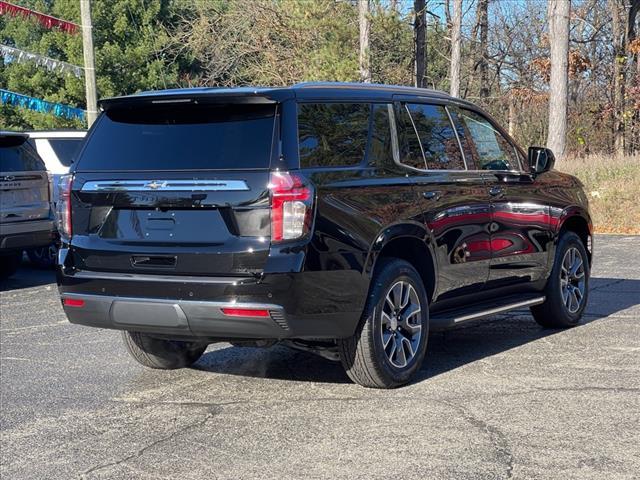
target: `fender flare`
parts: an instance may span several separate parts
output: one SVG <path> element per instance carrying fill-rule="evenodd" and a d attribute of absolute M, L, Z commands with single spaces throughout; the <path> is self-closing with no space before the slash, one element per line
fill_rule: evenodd
<path fill-rule="evenodd" d="M 432 233 L 422 223 L 411 221 L 405 221 L 389 225 L 379 231 L 368 251 L 364 267 L 364 274 L 371 278 L 380 255 L 384 248 L 391 242 L 403 238 L 409 238 L 417 240 L 423 243 L 427 252 L 430 256 L 431 263 L 433 267 L 434 292 L 437 291 L 438 275 L 437 276 L 438 268 L 437 258 L 435 254 L 435 241 Z"/>
<path fill-rule="evenodd" d="M 552 214 L 552 221 L 556 222 L 554 233 L 556 237 L 556 243 L 560 232 L 567 221 L 572 218 L 577 217 L 582 218 L 587 224 L 588 230 L 590 235 L 593 235 L 593 225 L 591 217 L 586 208 L 578 205 L 571 205 L 566 207 L 556 216 Z"/>

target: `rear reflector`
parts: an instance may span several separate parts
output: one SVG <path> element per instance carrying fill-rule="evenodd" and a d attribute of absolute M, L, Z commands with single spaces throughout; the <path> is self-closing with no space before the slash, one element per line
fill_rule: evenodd
<path fill-rule="evenodd" d="M 270 315 L 269 311 L 265 309 L 258 309 L 236 308 L 222 308 L 222 313 L 228 316 L 247 317 L 269 317 Z"/>
<path fill-rule="evenodd" d="M 64 298 L 66 299 L 63 299 L 63 304 L 64 306 L 73 307 L 84 307 L 85 305 L 85 301 L 81 299 L 68 298 Z"/>

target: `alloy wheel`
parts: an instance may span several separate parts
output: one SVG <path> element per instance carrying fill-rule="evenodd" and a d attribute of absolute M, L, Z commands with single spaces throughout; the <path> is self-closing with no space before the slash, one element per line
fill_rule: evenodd
<path fill-rule="evenodd" d="M 560 273 L 560 286 L 563 302 L 565 307 L 569 313 L 576 313 L 581 307 L 585 297 L 585 287 L 586 289 L 584 260 L 579 250 L 575 247 L 570 247 L 565 253 L 562 261 Z"/>
<path fill-rule="evenodd" d="M 414 287 L 406 281 L 398 281 L 392 285 L 386 295 L 381 314 L 381 334 L 384 351 L 391 364 L 398 368 L 405 368 L 417 353 L 420 344 L 422 332 L 422 320 L 420 299 Z"/>

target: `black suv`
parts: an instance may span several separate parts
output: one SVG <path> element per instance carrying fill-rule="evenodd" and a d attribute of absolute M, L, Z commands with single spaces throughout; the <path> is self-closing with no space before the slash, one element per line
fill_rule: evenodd
<path fill-rule="evenodd" d="M 235 345 L 269 346 L 279 342 L 341 361 L 350 378 L 363 386 L 387 388 L 405 384 L 420 367 L 426 352 L 428 332 L 514 309 L 529 307 L 536 321 L 546 327 L 571 327 L 579 322 L 587 302 L 592 230 L 586 198 L 577 179 L 553 170 L 553 153 L 533 146 L 527 157 L 509 136 L 477 106 L 436 91 L 377 85 L 314 83 L 284 88 L 186 89 L 151 92 L 101 101 L 102 112 L 69 175 L 61 179 L 58 213 L 63 243 L 59 256 L 58 281 L 64 309 L 71 323 L 123 330 L 125 345 L 136 360 L 147 367 L 167 369 L 185 367 L 198 360 L 210 343 L 228 341 Z"/>

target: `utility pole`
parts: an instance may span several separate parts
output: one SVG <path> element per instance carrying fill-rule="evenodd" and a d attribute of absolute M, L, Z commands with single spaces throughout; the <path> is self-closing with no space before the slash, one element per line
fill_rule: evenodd
<path fill-rule="evenodd" d="M 98 114 L 95 70 L 94 53 L 92 33 L 91 6 L 89 0 L 80 0 L 84 63 L 84 70 L 86 93 L 86 97 L 87 119 L 88 127 L 90 127 L 96 119 Z"/>

